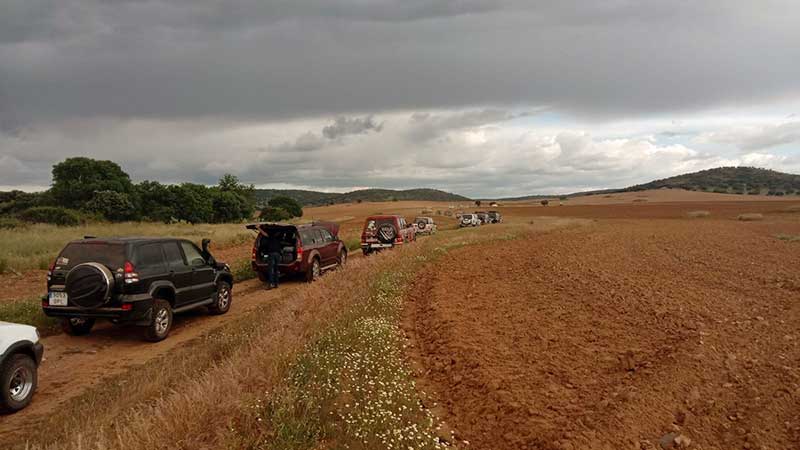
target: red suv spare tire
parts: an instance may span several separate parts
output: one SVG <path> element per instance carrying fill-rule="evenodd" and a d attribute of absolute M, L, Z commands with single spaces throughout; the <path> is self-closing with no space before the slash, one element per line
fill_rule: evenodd
<path fill-rule="evenodd" d="M 397 231 L 394 225 L 390 223 L 384 223 L 379 226 L 378 231 L 378 240 L 386 244 L 393 243 L 397 235 Z"/>

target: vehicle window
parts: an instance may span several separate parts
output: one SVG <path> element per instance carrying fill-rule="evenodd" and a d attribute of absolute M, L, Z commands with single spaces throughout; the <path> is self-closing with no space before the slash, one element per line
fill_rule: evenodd
<path fill-rule="evenodd" d="M 135 252 L 134 265 L 139 273 L 157 273 L 166 271 L 164 257 L 162 250 L 161 244 L 155 243 L 139 246 Z"/>
<path fill-rule="evenodd" d="M 374 220 L 370 220 L 367 222 L 366 229 L 366 230 L 371 231 L 375 231 L 377 228 L 376 221 Z"/>
<path fill-rule="evenodd" d="M 314 233 L 315 242 L 316 244 L 320 244 L 324 242 L 323 234 L 322 233 L 320 229 L 315 229 L 313 235 Z"/>
<path fill-rule="evenodd" d="M 404 218 L 399 218 L 399 226 L 400 228 L 404 228 L 406 227 L 406 223 Z"/>
<path fill-rule="evenodd" d="M 300 238 L 302 242 L 303 245 L 309 245 L 313 244 L 313 238 L 312 236 L 307 229 L 303 229 L 299 231 Z"/>
<path fill-rule="evenodd" d="M 181 253 L 177 243 L 171 242 L 163 245 L 167 265 L 172 269 L 178 269 L 186 267 L 186 262 L 183 257 Z"/>
<path fill-rule="evenodd" d="M 186 259 L 189 263 L 190 266 L 194 266 L 201 265 L 205 264 L 205 260 L 196 246 L 188 242 L 181 242 L 181 246 L 185 255 Z"/>
<path fill-rule="evenodd" d="M 319 230 L 322 236 L 323 242 L 324 242 L 328 243 L 333 241 L 334 239 L 331 233 L 326 229 L 321 229 Z"/>
<path fill-rule="evenodd" d="M 114 270 L 123 267 L 126 257 L 124 244 L 113 244 L 104 242 L 72 243 L 67 245 L 56 260 L 56 269 L 68 269 L 80 264 L 88 262 L 95 262 L 100 263 Z"/>

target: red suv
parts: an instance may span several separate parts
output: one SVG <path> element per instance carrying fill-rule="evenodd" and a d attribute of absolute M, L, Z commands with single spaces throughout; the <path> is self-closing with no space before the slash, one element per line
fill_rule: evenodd
<path fill-rule="evenodd" d="M 368 217 L 365 222 L 364 228 L 361 237 L 361 247 L 364 254 L 366 255 L 378 250 L 389 248 L 416 240 L 416 230 L 413 224 L 408 224 L 403 217 L 396 215 L 377 215 Z"/>
<path fill-rule="evenodd" d="M 283 275 L 301 275 L 309 282 L 319 277 L 323 271 L 344 265 L 347 258 L 347 249 L 342 240 L 338 237 L 339 225 L 335 223 L 323 222 L 316 222 L 309 224 L 299 225 L 272 223 L 250 224 L 247 228 L 258 232 L 252 251 L 251 266 L 262 282 L 267 282 L 268 258 L 266 250 L 267 236 L 276 236 L 282 244 L 281 258 L 279 264 L 279 272 Z"/>

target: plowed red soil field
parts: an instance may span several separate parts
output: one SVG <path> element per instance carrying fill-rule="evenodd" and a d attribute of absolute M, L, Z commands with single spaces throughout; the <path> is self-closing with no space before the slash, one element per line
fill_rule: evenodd
<path fill-rule="evenodd" d="M 777 233 L 800 235 L 800 221 L 796 217 L 775 222 L 740 222 L 733 220 L 600 220 L 588 226 L 451 251 L 417 281 L 409 305 L 410 357 L 419 365 L 419 385 L 433 396 L 457 438 L 470 443 L 468 448 L 493 450 L 544 449 L 654 449 L 687 447 L 701 449 L 800 449 L 800 243 L 776 238 Z"/>

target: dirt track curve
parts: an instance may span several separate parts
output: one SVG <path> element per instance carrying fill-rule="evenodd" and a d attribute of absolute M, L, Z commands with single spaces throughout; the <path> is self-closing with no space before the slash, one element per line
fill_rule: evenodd
<path fill-rule="evenodd" d="M 797 449 L 800 442 L 800 244 L 776 239 L 776 231 L 800 233 L 800 222 L 793 220 L 775 224 L 714 220 L 608 220 L 587 227 L 551 232 L 526 239 L 458 249 L 445 256 L 417 281 L 409 307 L 410 357 L 420 365 L 420 386 L 440 403 L 443 415 L 459 439 L 470 441 L 469 448 L 485 450 L 557 449 L 660 449 L 660 442 L 672 444 L 677 436 L 693 449 Z"/>

